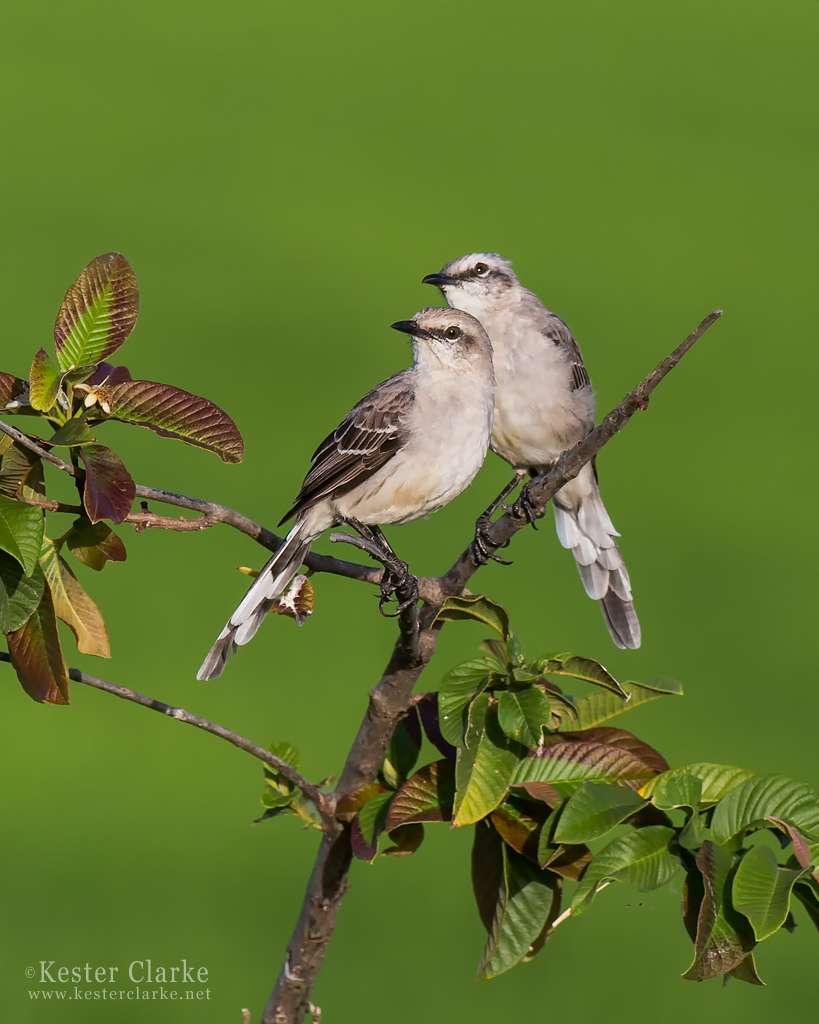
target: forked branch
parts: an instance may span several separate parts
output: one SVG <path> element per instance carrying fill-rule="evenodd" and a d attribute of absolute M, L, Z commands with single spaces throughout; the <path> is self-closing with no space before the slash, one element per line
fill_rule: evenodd
<path fill-rule="evenodd" d="M 402 630 L 380 682 L 370 693 L 367 712 L 346 761 L 334 794 L 338 799 L 375 780 L 396 727 L 409 706 L 416 681 L 432 657 L 442 623 L 436 621 L 437 613 L 445 598 L 459 595 L 481 565 L 472 543 L 444 577 L 423 581 L 425 605 L 420 614 L 420 631 L 415 644 L 408 643 L 407 634 L 413 624 L 402 617 Z M 263 1024 L 300 1024 L 311 1010 L 310 997 L 332 933 L 339 906 L 345 892 L 352 851 L 349 825 L 334 837 L 324 836 L 308 885 L 298 923 L 289 944 L 284 965 L 263 1015 Z M 713 312 L 589 434 L 583 442 L 562 456 L 552 470 L 528 484 L 530 503 L 541 516 L 552 496 L 581 470 L 647 401 L 652 392 L 722 312 L 718 310 Z M 500 547 L 527 525 L 527 518 L 507 512 L 490 527 L 489 536 L 493 547 Z"/>

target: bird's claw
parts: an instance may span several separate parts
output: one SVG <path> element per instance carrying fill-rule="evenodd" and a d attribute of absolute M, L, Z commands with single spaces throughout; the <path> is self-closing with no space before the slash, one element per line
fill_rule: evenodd
<path fill-rule="evenodd" d="M 491 541 L 488 535 L 488 531 L 491 525 L 491 519 L 487 512 L 477 520 L 473 545 L 473 551 L 476 563 L 482 566 L 487 564 L 490 559 L 506 566 L 514 564 L 510 561 L 502 558 L 496 554 L 495 546 Z M 507 542 L 502 546 L 506 546 Z"/>
<path fill-rule="evenodd" d="M 379 611 L 383 616 L 393 618 L 398 617 L 420 599 L 420 592 L 417 579 L 410 573 L 407 564 L 397 560 L 386 567 L 380 586 Z M 386 604 L 392 601 L 394 595 L 398 601 L 398 606 L 396 612 L 388 612 L 384 610 Z"/>
<path fill-rule="evenodd" d="M 536 524 L 537 516 L 535 507 L 528 493 L 527 488 L 523 488 L 517 501 L 512 506 L 504 506 L 504 511 L 508 512 L 518 519 L 523 518 L 535 530 L 539 529 Z"/>

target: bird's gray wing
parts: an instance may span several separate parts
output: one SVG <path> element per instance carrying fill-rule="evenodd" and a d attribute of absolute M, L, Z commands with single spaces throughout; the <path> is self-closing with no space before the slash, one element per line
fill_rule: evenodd
<path fill-rule="evenodd" d="M 586 370 L 579 347 L 567 324 L 555 314 L 550 313 L 548 323 L 543 332 L 555 344 L 563 348 L 571 364 L 571 376 L 572 390 L 577 391 L 590 386 L 590 379 Z"/>
<path fill-rule="evenodd" d="M 318 447 L 312 458 L 312 466 L 292 507 L 279 525 L 298 513 L 327 497 L 336 497 L 346 493 L 385 465 L 405 445 L 407 438 L 406 421 L 415 399 L 414 370 L 408 369 L 378 385 L 359 402 L 336 429 Z"/>

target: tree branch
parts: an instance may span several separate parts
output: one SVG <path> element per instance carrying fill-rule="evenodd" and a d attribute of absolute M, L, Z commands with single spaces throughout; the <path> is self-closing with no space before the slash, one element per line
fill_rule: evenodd
<path fill-rule="evenodd" d="M 419 633 L 405 614 L 401 621 L 401 632 L 380 682 L 370 693 L 367 712 L 347 758 L 334 794 L 337 800 L 376 779 L 395 728 L 408 709 L 416 681 L 432 657 L 442 623 L 434 621 L 438 610 L 446 597 L 459 595 L 480 566 L 472 543 L 444 577 L 424 581 L 425 606 L 420 613 Z M 307 888 L 300 916 L 289 944 L 284 965 L 264 1012 L 263 1024 L 300 1024 L 310 1011 L 310 997 L 333 930 L 340 903 L 347 888 L 347 877 L 352 856 L 349 824 L 337 835 L 323 838 Z M 562 455 L 552 470 L 526 485 L 536 515 L 543 515 L 549 499 L 584 467 L 647 401 L 650 394 L 712 323 L 722 314 L 715 310 L 591 432 L 583 442 Z M 510 512 L 498 519 L 488 530 L 492 548 L 500 547 L 527 525 L 527 517 Z"/>
<path fill-rule="evenodd" d="M 201 530 L 220 523 L 228 525 L 248 536 L 274 553 L 284 541 L 281 537 L 238 512 L 217 503 L 136 484 L 136 497 L 184 508 L 202 514 L 200 519 L 188 520 L 157 516 L 150 512 L 132 513 L 124 521 L 134 523 L 139 533 L 150 526 L 184 532 Z M 377 568 L 344 561 L 333 557 L 311 552 L 305 558 L 305 565 L 313 572 L 331 574 L 376 585 L 380 584 L 381 574 Z M 74 467 L 53 455 L 18 429 L 0 421 L 0 431 L 72 477 L 76 475 Z M 26 503 L 37 505 L 47 510 L 78 514 L 82 512 L 81 507 L 55 502 L 30 500 Z"/>
<path fill-rule="evenodd" d="M 290 764 L 244 737 L 187 711 L 85 673 L 75 668 L 69 668 L 68 673 L 71 680 L 99 689 L 215 735 L 257 758 L 275 770 L 301 791 L 303 795 L 313 803 L 329 831 L 336 835 L 340 827 L 334 814 L 335 800 L 332 794 L 324 794 L 315 786 L 298 773 Z M 9 653 L 0 651 L 0 662 L 13 663 Z"/>

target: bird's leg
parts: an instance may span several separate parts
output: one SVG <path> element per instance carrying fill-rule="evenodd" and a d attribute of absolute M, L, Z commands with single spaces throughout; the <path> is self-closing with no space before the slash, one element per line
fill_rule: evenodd
<path fill-rule="evenodd" d="M 504 506 L 505 511 L 510 513 L 517 518 L 524 518 L 533 529 L 537 530 L 536 520 L 538 518 L 535 507 L 530 497 L 526 486 L 524 486 L 516 502 L 510 506 Z M 550 466 L 530 470 L 530 476 L 534 478 L 547 472 L 553 467 Z"/>
<path fill-rule="evenodd" d="M 485 565 L 490 559 L 505 565 L 511 565 L 512 562 L 502 559 L 495 553 L 496 548 L 492 543 L 487 532 L 491 524 L 492 517 L 508 496 L 520 482 L 525 471 L 516 471 L 514 477 L 492 503 L 481 515 L 476 522 L 475 534 L 473 544 L 474 555 L 478 564 Z"/>
<path fill-rule="evenodd" d="M 420 594 L 417 580 L 409 571 L 408 565 L 397 556 L 378 526 L 370 525 L 370 529 L 373 537 L 382 547 L 383 556 L 382 560 L 385 567 L 385 572 L 381 582 L 381 596 L 378 610 L 387 617 L 397 617 L 419 600 Z M 398 596 L 398 607 L 395 613 L 384 612 L 384 605 L 389 602 L 394 594 Z"/>
<path fill-rule="evenodd" d="M 382 614 L 388 617 L 396 617 L 413 604 L 417 602 L 420 596 L 417 579 L 410 574 L 407 564 L 398 558 L 380 529 L 376 526 L 362 523 L 354 518 L 347 518 L 343 521 L 360 535 L 361 540 L 354 543 L 384 565 L 385 571 L 381 581 L 379 609 Z M 398 610 L 393 614 L 384 612 L 384 605 L 389 602 L 394 594 L 403 599 L 399 603 Z"/>

